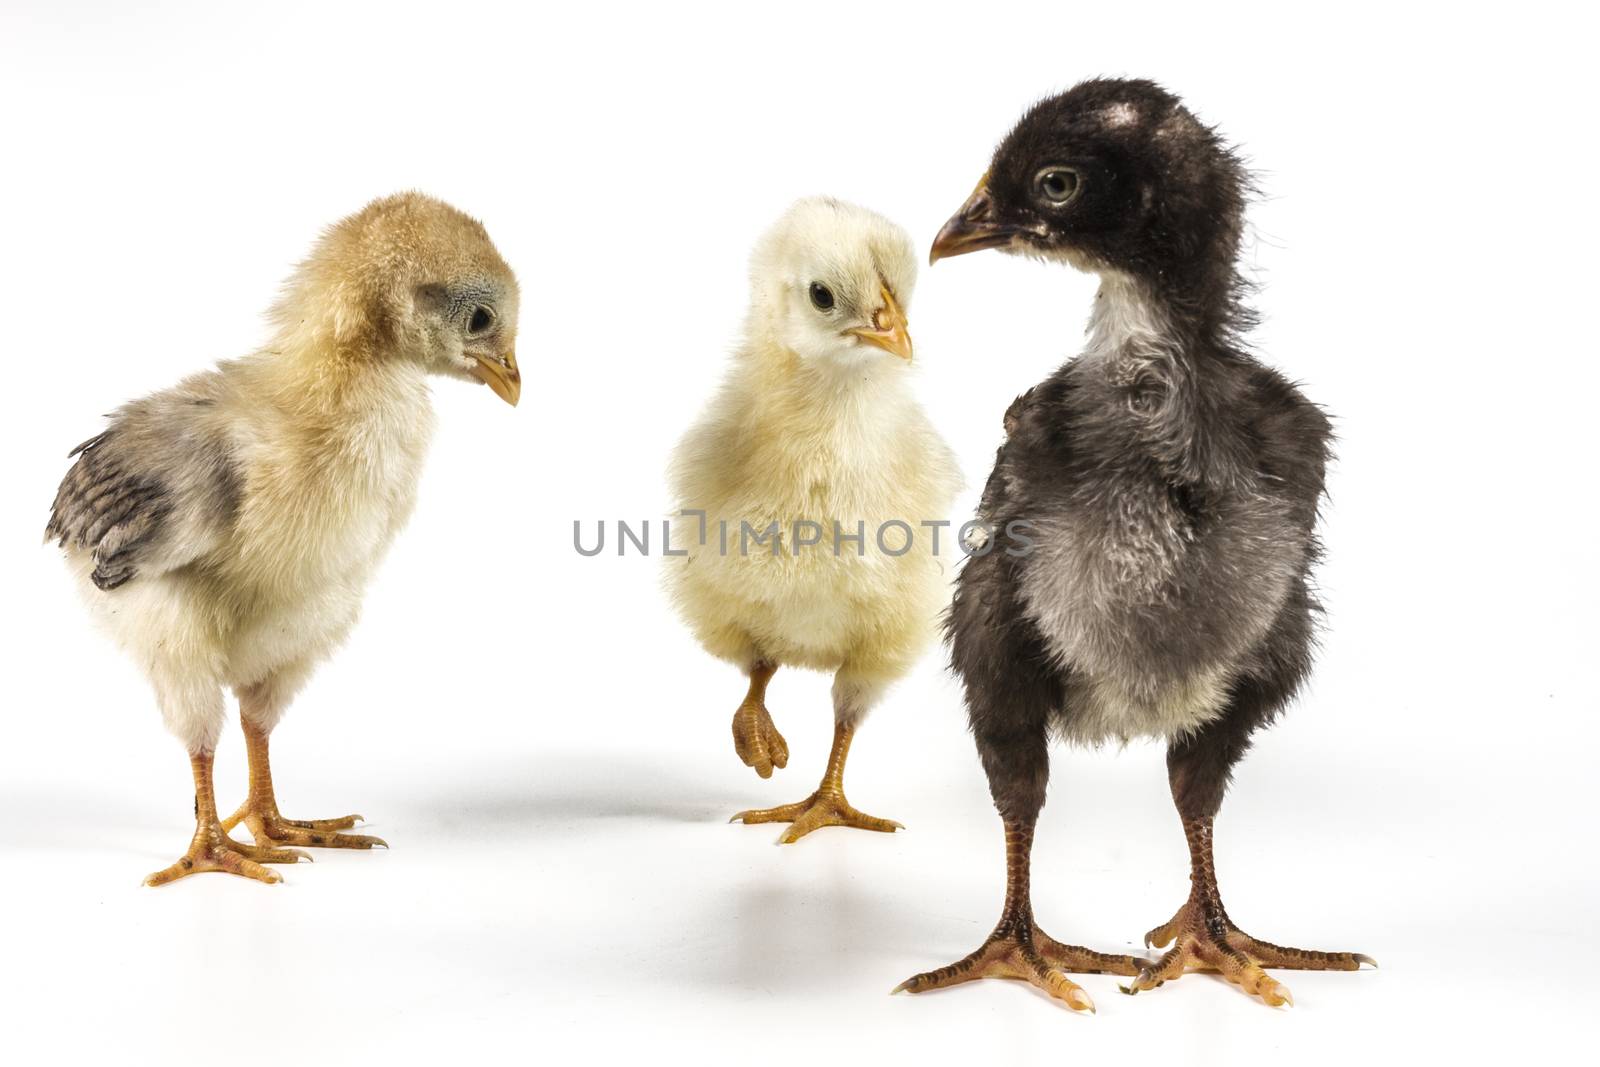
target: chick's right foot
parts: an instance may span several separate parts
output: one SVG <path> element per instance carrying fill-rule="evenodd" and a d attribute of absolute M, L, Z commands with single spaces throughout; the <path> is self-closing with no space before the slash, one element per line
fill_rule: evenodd
<path fill-rule="evenodd" d="M 920 993 L 983 978 L 1000 978 L 1026 981 L 1076 1011 L 1095 1011 L 1094 1005 L 1087 992 L 1067 977 L 1067 972 L 1138 975 L 1142 962 L 1130 956 L 1108 955 L 1077 946 L 1063 944 L 1026 924 L 1003 923 L 977 951 L 951 965 L 911 977 L 891 991 Z"/>
<path fill-rule="evenodd" d="M 777 729 L 764 704 L 747 701 L 739 707 L 733 718 L 732 729 L 736 751 L 743 763 L 753 768 L 761 778 L 769 778 L 775 767 L 780 769 L 786 766 L 788 758 L 787 744 Z"/>

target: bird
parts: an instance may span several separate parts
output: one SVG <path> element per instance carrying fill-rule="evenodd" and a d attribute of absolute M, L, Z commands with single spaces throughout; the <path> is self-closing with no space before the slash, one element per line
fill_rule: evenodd
<path fill-rule="evenodd" d="M 843 774 L 854 731 L 887 691 L 937 639 L 937 621 L 950 592 L 938 545 L 941 524 L 962 482 L 959 464 L 916 400 L 911 387 L 912 344 L 906 316 L 917 274 L 917 258 L 907 231 L 876 213 L 836 199 L 815 196 L 795 203 L 761 238 L 751 257 L 751 297 L 743 332 L 721 387 L 673 453 L 669 474 L 684 533 L 668 562 L 667 588 L 684 622 L 706 651 L 742 669 L 749 687 L 731 722 L 736 754 L 763 779 L 788 764 L 788 747 L 766 707 L 766 688 L 780 665 L 831 671 L 834 734 L 826 771 L 816 791 L 798 803 L 737 813 L 731 820 L 748 824 L 788 822 L 779 843 L 792 843 L 824 825 L 893 832 L 901 823 L 862 814 L 845 799 Z"/>
<path fill-rule="evenodd" d="M 373 571 L 412 512 L 433 423 L 428 379 L 435 375 L 485 384 L 501 399 L 515 406 L 522 385 L 514 350 L 519 298 L 517 282 L 480 222 L 429 195 L 410 192 L 379 198 L 325 230 L 268 313 L 273 333 L 265 346 L 119 408 L 99 434 L 79 445 L 53 503 L 45 536 L 59 545 L 92 615 L 134 659 L 152 685 L 165 724 L 187 747 L 194 783 L 195 834 L 181 859 L 144 879 L 159 886 L 198 872 L 220 871 L 272 884 L 283 879 L 266 865 L 310 859 L 298 846 L 368 849 L 388 844 L 374 836 L 344 833 L 363 818 L 289 819 L 279 813 L 269 763 L 268 738 L 298 690 L 352 629 Z M 247 798 L 230 818 L 220 820 L 213 784 L 214 754 L 223 729 L 226 689 L 237 696 L 249 763 Z M 253 845 L 228 836 L 241 822 L 252 832 Z"/>
<path fill-rule="evenodd" d="M 1193 970 L 1214 970 L 1270 1006 L 1292 1004 L 1291 992 L 1265 968 L 1357 970 L 1370 956 L 1280 947 L 1244 934 L 1223 907 L 1213 859 L 1213 828 L 1232 770 L 1258 731 L 1277 718 L 1308 676 L 1321 615 L 1312 573 L 1322 551 L 1316 529 L 1332 442 L 1330 417 L 1248 346 L 1250 288 L 1238 266 L 1245 209 L 1256 188 L 1237 151 L 1170 92 L 1146 79 L 1091 79 L 1033 105 L 1001 141 L 976 189 L 934 239 L 929 262 L 986 249 L 1068 265 L 1099 277 L 1084 350 L 1015 401 L 979 508 L 988 527 L 1026 524 L 1027 549 L 974 555 L 961 568 L 947 621 L 951 665 L 962 683 L 972 734 L 1006 835 L 1006 889 L 1001 919 L 981 948 L 952 965 L 911 977 L 895 989 L 918 993 L 987 976 L 1024 979 L 1076 1010 L 1093 1010 L 1093 1001 L 1068 972 L 1127 975 L 1124 992 L 1146 991 Z M 1156 960 L 1106 954 L 1053 940 L 1034 924 L 1029 869 L 1035 826 L 1046 794 L 1051 736 L 1090 747 L 1147 737 L 1165 742 L 1170 789 L 1191 853 L 1191 891 L 1174 916 L 1146 934 L 1146 946 L 1173 946 Z"/>

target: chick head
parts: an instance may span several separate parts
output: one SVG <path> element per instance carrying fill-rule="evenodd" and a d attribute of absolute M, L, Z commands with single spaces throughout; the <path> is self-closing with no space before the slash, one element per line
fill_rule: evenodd
<path fill-rule="evenodd" d="M 753 327 L 806 362 L 850 368 L 894 357 L 910 362 L 913 350 L 905 316 L 916 280 L 916 257 L 909 236 L 899 226 L 864 208 L 829 198 L 808 198 L 795 203 L 761 239 L 751 259 Z"/>
<path fill-rule="evenodd" d="M 1175 96 L 1150 81 L 1095 78 L 1033 105 L 995 150 L 990 167 L 962 208 L 945 225 L 934 242 L 929 261 L 987 248 L 1062 261 L 1090 271 L 1113 270 L 1161 283 L 1231 263 L 1237 247 L 1249 179 L 1240 163 L 1214 131 L 1197 120 Z"/>
<path fill-rule="evenodd" d="M 372 359 L 410 361 L 429 373 L 485 383 L 506 402 L 515 405 L 520 397 L 520 376 L 514 353 L 519 297 L 515 276 L 496 250 L 481 223 L 438 199 L 412 192 L 381 198 L 329 228 L 289 285 L 275 315 L 286 329 L 298 322 L 331 333 L 335 347 Z"/>

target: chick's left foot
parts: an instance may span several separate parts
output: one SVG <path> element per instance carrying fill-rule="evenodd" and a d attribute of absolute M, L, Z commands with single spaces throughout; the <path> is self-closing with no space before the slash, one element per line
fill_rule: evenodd
<path fill-rule="evenodd" d="M 362 815 L 351 815 L 332 819 L 300 820 L 284 818 L 276 809 L 257 805 L 248 800 L 221 824 L 226 832 L 241 824 L 248 829 L 257 844 L 267 846 L 286 844 L 307 847 L 369 849 L 375 846 L 389 847 L 386 841 L 376 836 L 340 833 L 363 821 Z"/>
<path fill-rule="evenodd" d="M 853 808 L 841 792 L 818 790 L 804 801 L 767 809 L 753 809 L 738 813 L 729 820 L 748 824 L 787 822 L 792 824 L 779 840 L 783 844 L 791 844 L 815 830 L 828 826 L 841 826 L 890 833 L 905 827 L 900 822 L 866 815 Z"/>
<path fill-rule="evenodd" d="M 1142 968 L 1133 981 L 1120 989 L 1129 995 L 1153 988 L 1192 971 L 1213 971 L 1270 1006 L 1294 1005 L 1290 989 L 1267 973 L 1264 968 L 1355 971 L 1365 964 L 1376 967 L 1374 959 L 1361 953 L 1326 952 L 1285 947 L 1261 941 L 1239 930 L 1220 908 L 1208 908 L 1192 900 L 1181 907 L 1171 920 L 1145 934 L 1145 945 L 1162 949 L 1170 943 L 1173 947 L 1158 960 Z"/>

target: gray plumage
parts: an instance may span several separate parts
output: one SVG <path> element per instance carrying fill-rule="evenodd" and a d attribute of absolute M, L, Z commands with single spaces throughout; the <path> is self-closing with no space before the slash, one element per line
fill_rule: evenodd
<path fill-rule="evenodd" d="M 214 415 L 217 392 L 225 388 L 225 378 L 214 372 L 192 377 L 180 385 L 126 405 L 110 416 L 109 428 L 73 449 L 68 458 L 76 457 L 52 504 L 45 537 L 92 554 L 91 581 L 102 590 L 110 591 L 134 579 L 145 566 L 165 571 L 197 557 L 225 533 L 238 507 L 240 484 L 223 424 Z"/>
<path fill-rule="evenodd" d="M 1331 434 L 1326 416 L 1279 373 L 1255 360 L 1240 338 L 1253 319 L 1238 300 L 1245 287 L 1234 266 L 1248 181 L 1233 154 L 1174 100 L 1144 83 L 1089 83 L 1074 92 L 1071 108 L 1051 100 L 1028 115 L 1000 148 L 986 188 L 991 225 L 1006 234 L 1005 249 L 1068 261 L 1103 276 L 1084 353 L 1018 399 L 1006 414 L 1007 435 L 984 495 L 981 517 L 995 529 L 1026 521 L 1036 548 L 1018 557 L 1000 551 L 968 562 L 961 575 L 949 625 L 954 665 L 964 680 L 981 749 L 987 737 L 1035 736 L 1023 766 L 993 775 L 997 792 L 1025 810 L 1043 803 L 1044 734 L 1049 728 L 1088 744 L 1148 735 L 1178 741 L 1221 730 L 1242 739 L 1278 709 L 1308 668 L 1313 628 L 1310 570 L 1319 552 L 1314 529 Z M 1028 206 L 1040 162 L 1062 154 L 1053 140 L 1068 122 L 1076 124 L 1081 180 L 1070 223 Z M 1262 707 L 1250 695 L 1259 689 L 1276 695 Z"/>

